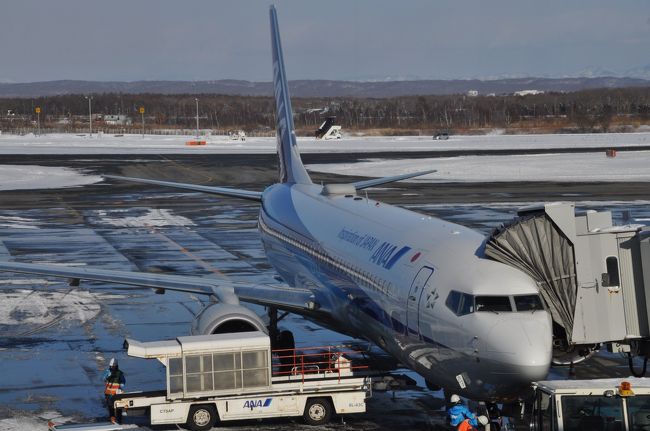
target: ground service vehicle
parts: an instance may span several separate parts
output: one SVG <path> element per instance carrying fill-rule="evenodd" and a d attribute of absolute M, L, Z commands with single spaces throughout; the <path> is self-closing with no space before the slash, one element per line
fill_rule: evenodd
<path fill-rule="evenodd" d="M 530 430 L 539 431 L 634 431 L 650 430 L 650 379 L 638 378 L 614 379 L 543 381 L 534 383 L 535 394 L 530 425 Z"/>
<path fill-rule="evenodd" d="M 173 424 L 186 424 L 191 430 L 208 430 L 218 421 L 300 416 L 309 424 L 318 425 L 328 422 L 332 415 L 365 412 L 366 406 L 365 399 L 371 395 L 371 378 L 355 376 L 353 364 L 339 351 L 326 347 L 276 350 L 272 355 L 269 336 L 262 332 L 248 332 L 180 337 L 165 341 L 143 342 L 127 339 L 125 345 L 129 356 L 159 360 L 166 368 L 166 391 L 130 392 L 115 396 L 115 410 L 127 416 L 147 414 L 152 425 Z M 52 431 L 66 429 L 53 427 Z"/>

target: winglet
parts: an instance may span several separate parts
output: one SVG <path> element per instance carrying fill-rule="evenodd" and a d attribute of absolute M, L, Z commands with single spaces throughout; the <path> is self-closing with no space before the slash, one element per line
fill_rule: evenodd
<path fill-rule="evenodd" d="M 279 161 L 279 181 L 283 183 L 311 184 L 312 182 L 301 160 L 297 145 L 290 98 L 286 76 L 276 11 L 275 6 L 271 5 L 270 10 L 270 20 L 272 47 L 273 80 L 276 109 L 276 124 L 277 150 Z"/>

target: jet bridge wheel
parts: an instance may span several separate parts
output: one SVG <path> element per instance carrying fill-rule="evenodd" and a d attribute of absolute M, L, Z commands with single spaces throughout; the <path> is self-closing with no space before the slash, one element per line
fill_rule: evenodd
<path fill-rule="evenodd" d="M 333 413 L 333 407 L 331 401 L 326 398 L 309 398 L 306 403 L 303 418 L 308 425 L 322 425 L 328 423 Z"/>
<path fill-rule="evenodd" d="M 203 431 L 210 430 L 216 422 L 217 418 L 217 412 L 214 405 L 193 405 L 190 409 L 187 420 L 186 426 L 193 431 Z"/>

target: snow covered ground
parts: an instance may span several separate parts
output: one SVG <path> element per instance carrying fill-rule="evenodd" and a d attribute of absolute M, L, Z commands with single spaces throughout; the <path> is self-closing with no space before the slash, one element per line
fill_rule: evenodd
<path fill-rule="evenodd" d="M 77 170 L 63 167 L 50 167 L 34 165 L 0 165 L 0 190 L 16 190 L 31 189 L 60 188 L 86 185 L 102 181 L 102 177 L 94 175 L 87 175 Z"/>
<path fill-rule="evenodd" d="M 521 150 L 563 148 L 571 148 L 575 149 L 593 147 L 605 148 L 615 146 L 650 146 L 650 133 L 606 134 L 502 135 L 467 136 L 455 135 L 444 141 L 434 141 L 431 136 L 411 137 L 345 137 L 340 140 L 321 141 L 310 138 L 298 138 L 299 150 L 304 153 L 414 151 L 493 150 L 517 149 Z M 39 136 L 30 135 L 20 136 L 2 134 L 0 138 L 0 154 L 152 154 L 199 153 L 275 153 L 276 143 L 275 137 L 253 137 L 243 141 L 234 141 L 225 136 L 208 136 L 206 146 L 187 146 L 186 141 L 196 139 L 192 136 L 163 136 L 145 135 L 144 139 L 139 135 L 127 135 L 121 136 L 92 134 L 94 136 L 67 134 L 55 134 Z"/>
<path fill-rule="evenodd" d="M 399 159 L 395 160 L 375 159 L 353 163 L 313 164 L 306 166 L 309 170 L 336 174 L 374 177 L 389 176 L 430 169 L 437 169 L 436 173 L 410 180 L 425 182 L 516 182 L 521 181 L 590 182 L 598 181 L 611 182 L 650 182 L 650 151 L 619 152 L 615 158 L 607 158 L 603 152 L 591 153 L 535 154 L 495 156 L 467 156 L 444 158 L 410 159 Z"/>
<path fill-rule="evenodd" d="M 302 153 L 360 152 L 369 154 L 390 151 L 418 152 L 431 151 L 432 158 L 399 159 L 395 160 L 371 159 L 356 163 L 310 164 L 308 170 L 346 175 L 375 176 L 395 175 L 419 170 L 438 169 L 437 173 L 416 179 L 415 181 L 438 182 L 480 182 L 547 181 L 570 182 L 597 181 L 650 181 L 650 151 L 633 151 L 619 152 L 616 158 L 606 158 L 603 151 L 576 153 L 436 157 L 436 152 L 455 150 L 461 151 L 486 150 L 539 150 L 650 146 L 650 133 L 630 133 L 626 134 L 519 135 L 453 136 L 448 141 L 435 141 L 428 137 L 355 137 L 332 141 L 317 141 L 310 138 L 299 138 L 299 145 Z M 223 136 L 209 137 L 207 146 L 188 146 L 184 144 L 192 136 L 145 136 L 135 135 L 117 136 L 96 134 L 92 137 L 67 134 L 55 134 L 40 136 L 0 135 L 0 155 L 19 154 L 78 154 L 220 154 L 275 153 L 275 138 L 250 138 L 245 141 L 233 141 Z M 73 187 L 100 182 L 102 177 L 67 168 L 18 165 L 0 165 L 0 190 Z"/>
<path fill-rule="evenodd" d="M 178 226 L 195 226 L 194 222 L 182 216 L 172 214 L 170 209 L 144 208 L 141 214 L 134 216 L 124 216 L 123 213 L 129 211 L 128 209 L 122 210 L 99 210 L 97 215 L 101 220 L 101 222 L 117 227 L 147 227 Z"/>

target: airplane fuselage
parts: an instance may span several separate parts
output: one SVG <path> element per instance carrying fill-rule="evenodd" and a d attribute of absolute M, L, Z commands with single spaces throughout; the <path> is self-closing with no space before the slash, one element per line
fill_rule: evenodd
<path fill-rule="evenodd" d="M 469 228 L 348 193 L 339 195 L 323 195 L 321 185 L 275 184 L 264 191 L 259 221 L 261 236 L 269 261 L 290 286 L 311 289 L 319 305 L 331 315 L 330 326 L 340 331 L 372 341 L 432 383 L 471 398 L 496 400 L 510 398 L 525 389 L 531 381 L 546 377 L 551 359 L 551 318 L 544 310 L 502 312 L 476 311 L 468 303 L 476 297 L 500 300 L 506 297 L 514 305 L 516 299 L 539 294 L 533 280 L 517 270 L 482 257 L 484 236 Z M 455 297 L 467 297 L 465 310 L 456 309 Z"/>

